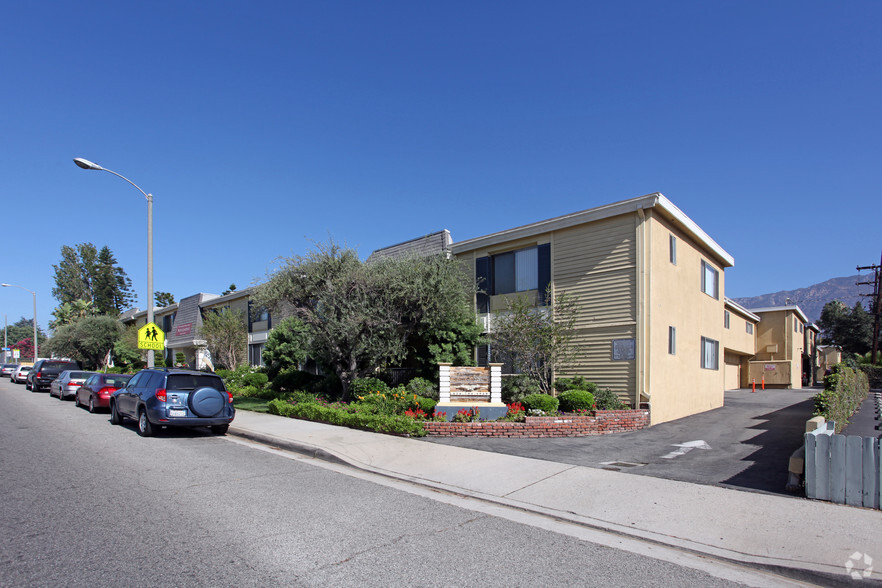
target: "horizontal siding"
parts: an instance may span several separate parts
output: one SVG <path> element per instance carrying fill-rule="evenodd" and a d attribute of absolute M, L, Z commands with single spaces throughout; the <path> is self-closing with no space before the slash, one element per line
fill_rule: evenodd
<path fill-rule="evenodd" d="M 580 316 L 575 326 L 582 328 L 607 323 L 618 323 L 636 320 L 636 247 L 634 217 L 627 215 L 555 233 L 553 248 L 553 277 L 555 292 L 572 294 L 576 298 Z"/>
<path fill-rule="evenodd" d="M 571 361 L 564 365 L 556 377 L 566 377 L 580 375 L 602 388 L 610 388 L 624 400 L 633 401 L 633 391 L 636 386 L 636 360 L 612 361 L 612 340 L 618 339 L 636 338 L 636 326 L 627 326 L 577 329 L 573 339 L 573 344 L 577 349 L 577 354 Z"/>

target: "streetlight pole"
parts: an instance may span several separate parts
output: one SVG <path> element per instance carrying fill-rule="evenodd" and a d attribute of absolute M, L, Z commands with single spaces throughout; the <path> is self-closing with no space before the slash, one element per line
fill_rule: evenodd
<path fill-rule="evenodd" d="M 0 286 L 5 287 L 14 287 L 19 288 L 31 293 L 33 296 L 33 333 L 34 355 L 34 363 L 36 364 L 38 356 L 37 324 L 37 315 L 36 294 L 35 292 L 21 286 L 3 283 Z"/>
<path fill-rule="evenodd" d="M 76 158 L 72 161 L 80 168 L 90 170 L 106 171 L 121 178 L 133 186 L 144 195 L 147 201 L 147 284 L 148 296 L 147 323 L 154 323 L 154 301 L 153 278 L 153 195 L 145 192 L 137 185 L 127 178 L 116 172 L 82 158 Z M 154 368 L 154 354 L 153 350 L 148 350 L 147 361 L 147 368 Z"/>

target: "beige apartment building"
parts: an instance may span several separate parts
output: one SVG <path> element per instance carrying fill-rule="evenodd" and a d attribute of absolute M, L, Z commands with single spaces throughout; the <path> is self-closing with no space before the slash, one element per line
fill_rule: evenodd
<path fill-rule="evenodd" d="M 761 318 L 757 326 L 756 355 L 749 365 L 749 378 L 751 382 L 755 380 L 758 386 L 763 382 L 766 387 L 781 388 L 800 388 L 803 384 L 803 373 L 811 374 L 812 357 L 815 353 L 817 327 L 810 327 L 808 336 L 805 331 L 809 325 L 808 319 L 801 309 L 795 305 L 755 308 L 749 310 Z"/>
<path fill-rule="evenodd" d="M 750 361 L 754 358 L 756 351 L 757 325 L 760 321 L 760 317 L 742 306 L 727 298 L 725 302 L 723 319 L 724 331 L 724 372 L 725 390 L 731 390 L 750 386 Z"/>
<path fill-rule="evenodd" d="M 546 305 L 544 293 L 549 286 L 552 296 L 567 292 L 575 298 L 578 310 L 575 340 L 579 355 L 556 376 L 580 375 L 600 386 L 611 389 L 632 406 L 650 406 L 652 423 L 664 422 L 724 405 L 724 272 L 735 260 L 665 196 L 656 193 L 519 227 L 452 244 L 453 255 L 467 263 L 483 290 L 476 298 L 477 319 L 491 332 L 493 312 L 504 311 L 510 296 L 527 296 L 539 307 Z M 493 349 L 483 348 L 476 354 L 480 365 L 493 358 Z M 733 353 L 747 354 L 747 345 L 733 342 Z"/>

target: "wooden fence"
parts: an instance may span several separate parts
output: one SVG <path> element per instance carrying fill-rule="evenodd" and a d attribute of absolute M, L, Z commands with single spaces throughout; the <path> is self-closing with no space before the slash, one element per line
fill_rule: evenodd
<path fill-rule="evenodd" d="M 805 434 L 805 489 L 808 498 L 830 501 L 838 504 L 879 509 L 882 501 L 882 446 L 879 439 L 867 437 L 838 435 L 834 433 L 834 423 L 828 421 L 824 427 Z"/>

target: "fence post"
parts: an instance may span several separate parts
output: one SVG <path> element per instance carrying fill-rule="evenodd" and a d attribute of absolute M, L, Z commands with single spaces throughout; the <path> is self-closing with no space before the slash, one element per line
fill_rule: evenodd
<path fill-rule="evenodd" d="M 846 445 L 844 436 L 834 434 L 831 439 L 830 448 L 830 500 L 838 504 L 844 504 L 846 496 L 846 487 L 845 483 L 846 477 Z"/>
<path fill-rule="evenodd" d="M 804 436 L 805 447 L 804 466 L 805 489 L 807 498 L 817 498 L 817 468 L 816 464 L 817 448 L 817 435 L 807 432 Z"/>
<path fill-rule="evenodd" d="M 862 438 L 863 487 L 862 496 L 862 506 L 869 508 L 880 509 L 880 493 L 878 485 L 879 479 L 879 462 L 877 458 L 878 444 L 878 440 L 868 437 Z"/>
<path fill-rule="evenodd" d="M 846 442 L 845 480 L 846 504 L 852 506 L 862 506 L 863 498 L 863 474 L 862 469 L 863 445 L 861 436 L 847 436 L 845 440 Z"/>

